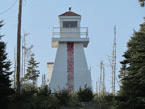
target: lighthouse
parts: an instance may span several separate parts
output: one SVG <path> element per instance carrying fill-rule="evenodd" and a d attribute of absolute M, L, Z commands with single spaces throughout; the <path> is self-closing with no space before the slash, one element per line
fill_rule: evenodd
<path fill-rule="evenodd" d="M 88 28 L 86 27 L 80 27 L 81 17 L 81 15 L 71 11 L 71 8 L 68 9 L 70 10 L 58 16 L 58 19 L 59 27 L 53 27 L 52 40 L 52 48 L 57 48 L 57 50 L 54 64 L 52 69 L 49 75 L 51 75 L 49 83 L 49 86 L 53 93 L 55 90 L 58 91 L 64 89 L 68 90 L 70 92 L 78 91 L 81 86 L 83 88 L 86 84 L 88 87 L 92 87 L 91 80 L 91 73 L 88 69 L 87 61 L 86 58 L 84 50 L 84 48 L 87 48 L 89 42 L 88 33 Z M 51 63 L 48 63 L 48 65 L 49 67 Z"/>

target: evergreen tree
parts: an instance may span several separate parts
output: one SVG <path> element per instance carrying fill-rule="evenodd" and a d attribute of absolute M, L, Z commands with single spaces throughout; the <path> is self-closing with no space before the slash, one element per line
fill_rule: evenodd
<path fill-rule="evenodd" d="M 120 71 L 120 75 L 119 75 L 122 84 L 120 88 L 119 95 L 124 97 L 126 98 L 124 102 L 126 106 L 128 105 L 133 107 L 130 108 L 136 108 L 140 109 L 145 108 L 145 88 L 145 53 L 145 23 L 144 23 L 140 25 L 140 29 L 139 32 L 134 31 L 133 37 L 131 37 L 131 38 L 127 44 L 128 50 L 124 53 L 123 57 L 125 58 L 122 62 L 121 60 L 122 67 Z"/>
<path fill-rule="evenodd" d="M 26 80 L 32 80 L 33 82 L 34 87 L 35 86 L 37 81 L 37 77 L 38 77 L 40 73 L 39 74 L 39 70 L 36 69 L 40 66 L 38 66 L 39 62 L 36 62 L 34 58 L 34 56 L 33 54 L 28 62 L 28 65 L 27 72 L 24 77 Z"/>
<path fill-rule="evenodd" d="M 145 0 L 139 0 L 141 7 L 144 7 L 145 5 Z"/>
<path fill-rule="evenodd" d="M 6 52 L 6 43 L 2 41 L 2 39 L 3 35 L 0 35 L 0 104 L 3 105 L 7 102 L 7 97 L 12 93 L 12 89 L 10 88 L 11 84 L 10 76 L 12 73 L 12 71 L 10 71 L 11 62 L 7 59 L 7 55 L 8 55 Z M 3 25 L 3 21 L 0 21 L 0 30 Z"/>

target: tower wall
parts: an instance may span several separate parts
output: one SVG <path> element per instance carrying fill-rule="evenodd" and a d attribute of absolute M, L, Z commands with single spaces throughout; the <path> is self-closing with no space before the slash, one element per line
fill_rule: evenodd
<path fill-rule="evenodd" d="M 67 86 L 66 88 L 67 78 L 67 60 L 66 62 L 67 58 L 67 51 L 66 53 L 67 49 L 67 44 L 65 43 L 60 43 L 58 47 L 56 55 L 55 62 L 52 75 L 50 83 L 50 87 L 52 91 L 53 92 L 54 92 L 54 88 L 57 90 L 65 88 L 66 90 Z M 59 89 L 58 87 L 59 85 Z"/>
<path fill-rule="evenodd" d="M 75 89 L 73 90 L 78 91 L 80 87 L 80 85 L 83 89 L 86 84 L 88 85 L 86 86 L 92 87 L 91 80 L 91 75 L 88 69 L 87 63 L 84 51 L 83 44 L 81 43 L 75 43 L 74 46 L 74 85 L 75 83 L 74 88 Z"/>
<path fill-rule="evenodd" d="M 87 63 L 84 51 L 83 44 L 81 43 L 60 43 L 58 47 L 56 57 L 53 71 L 50 83 L 50 87 L 53 93 L 54 91 L 54 87 L 57 90 L 62 89 L 64 88 L 69 90 L 69 92 L 74 91 L 78 91 L 81 85 L 82 89 L 87 83 L 87 86 L 92 87 L 91 80 L 91 75 L 88 69 Z M 58 87 L 59 85 L 59 89 Z"/>
<path fill-rule="evenodd" d="M 48 79 L 50 83 L 52 75 L 54 63 L 47 63 L 48 68 L 49 72 Z"/>

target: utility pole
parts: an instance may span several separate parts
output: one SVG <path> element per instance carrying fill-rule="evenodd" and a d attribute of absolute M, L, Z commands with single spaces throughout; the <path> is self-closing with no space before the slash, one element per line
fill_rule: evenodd
<path fill-rule="evenodd" d="M 22 6 L 22 0 L 19 0 L 19 4 L 18 13 L 18 19 L 17 32 L 17 80 L 16 87 L 16 91 L 19 96 L 20 92 L 20 61 L 21 47 L 21 20 Z"/>

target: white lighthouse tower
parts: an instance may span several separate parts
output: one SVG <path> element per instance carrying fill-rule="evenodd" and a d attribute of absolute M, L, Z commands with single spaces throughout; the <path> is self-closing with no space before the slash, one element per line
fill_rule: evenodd
<path fill-rule="evenodd" d="M 84 50 L 88 45 L 89 41 L 88 34 L 88 28 L 86 27 L 80 27 L 81 16 L 71 11 L 71 8 L 69 8 L 69 11 L 62 14 L 58 16 L 59 26 L 61 27 L 55 27 L 53 28 L 52 45 L 53 48 L 57 48 L 57 51 L 55 61 L 52 72 L 50 81 L 49 84 L 50 89 L 51 89 L 53 93 L 55 88 L 55 90 L 67 89 L 70 92 L 74 91 L 78 91 L 80 87 L 84 87 L 87 84 L 88 87 L 92 87 L 91 80 L 91 74 L 89 70 L 88 71 L 88 67 L 85 55 Z"/>

